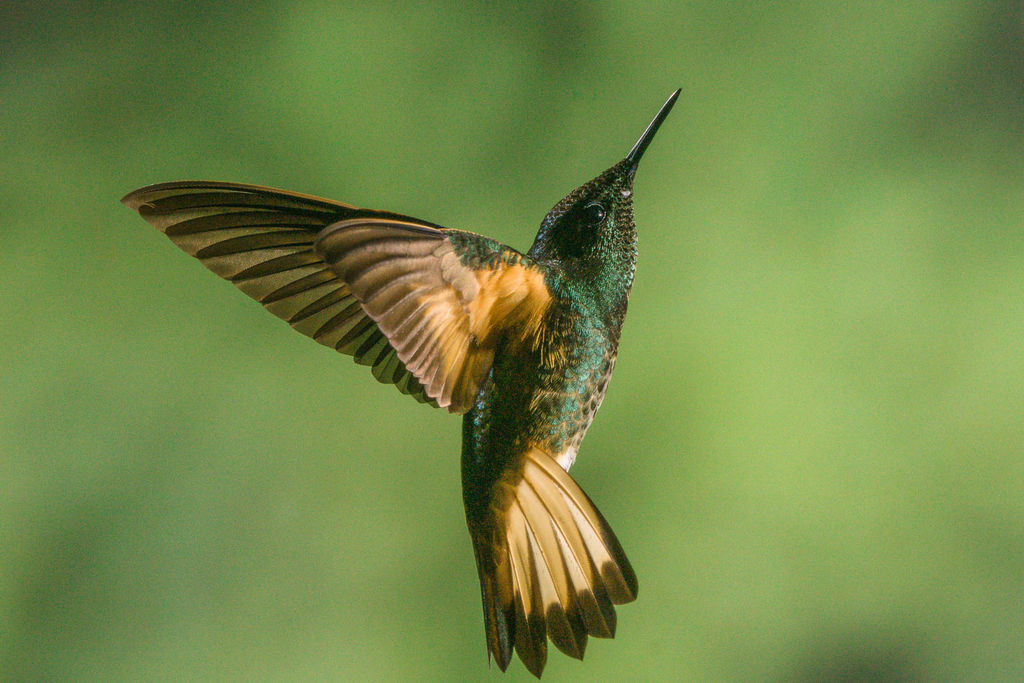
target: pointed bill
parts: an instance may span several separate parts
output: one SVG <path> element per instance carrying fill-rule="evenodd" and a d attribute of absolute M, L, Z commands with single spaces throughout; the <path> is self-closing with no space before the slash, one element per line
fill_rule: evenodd
<path fill-rule="evenodd" d="M 682 89 L 676 89 L 669 97 L 634 146 L 627 156 L 626 159 L 634 169 L 649 145 L 655 134 L 673 107 Z"/>

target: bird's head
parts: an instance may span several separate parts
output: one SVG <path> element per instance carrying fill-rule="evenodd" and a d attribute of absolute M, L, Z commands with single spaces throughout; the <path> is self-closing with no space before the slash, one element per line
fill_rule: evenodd
<path fill-rule="evenodd" d="M 627 293 L 632 283 L 636 259 L 636 230 L 633 217 L 633 181 L 639 161 L 681 92 L 677 89 L 665 103 L 626 157 L 594 179 L 574 190 L 555 205 L 545 218 L 529 253 L 530 257 L 553 268 L 569 282 L 584 286 L 592 284 L 601 291 Z"/>

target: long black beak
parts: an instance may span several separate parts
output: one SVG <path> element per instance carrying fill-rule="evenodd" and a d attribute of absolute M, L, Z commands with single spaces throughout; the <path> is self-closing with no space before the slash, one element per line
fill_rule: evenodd
<path fill-rule="evenodd" d="M 681 88 L 675 91 L 671 94 L 627 156 L 626 160 L 634 171 L 640 159 L 646 150 L 657 131 L 671 110 L 681 92 Z"/>

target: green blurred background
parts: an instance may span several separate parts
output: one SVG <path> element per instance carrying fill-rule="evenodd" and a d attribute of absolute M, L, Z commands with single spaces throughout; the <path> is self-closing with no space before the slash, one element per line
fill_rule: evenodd
<path fill-rule="evenodd" d="M 621 609 L 616 641 L 592 641 L 583 664 L 552 653 L 546 675 L 553 680 L 1022 680 L 1024 673 L 1024 15 L 1020 3 L 578 4 L 429 6 L 292 2 L 172 5 L 5 3 L 0 11 L 0 320 L 0 679 L 146 679 L 527 680 L 518 661 L 505 678 L 487 664 L 477 581 L 460 503 L 458 418 L 422 407 L 372 379 L 367 370 L 297 334 L 178 250 L 117 201 L 127 191 L 152 182 L 196 178 L 266 184 L 396 211 L 487 234 L 525 250 L 548 207 L 624 155 L 667 95 L 680 85 L 684 92 L 637 174 L 635 209 L 642 253 L 614 383 L 573 472 L 614 526 L 641 578 L 640 600 Z"/>

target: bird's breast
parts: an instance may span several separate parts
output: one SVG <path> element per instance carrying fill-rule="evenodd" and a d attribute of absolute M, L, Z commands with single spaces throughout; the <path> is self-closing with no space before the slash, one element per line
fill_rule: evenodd
<path fill-rule="evenodd" d="M 523 407 L 523 424 L 527 440 L 531 446 L 541 448 L 556 458 L 561 466 L 567 471 L 574 461 L 579 447 L 605 395 L 616 357 L 617 338 L 609 338 L 601 328 L 592 328 L 584 335 L 568 335 L 559 340 L 561 347 L 555 352 L 547 349 L 546 359 L 555 358 L 556 362 L 540 363 L 534 380 L 529 387 L 529 398 Z"/>
<path fill-rule="evenodd" d="M 619 328 L 579 311 L 558 307 L 545 319 L 540 344 L 530 347 L 508 344 L 497 348 L 492 368 L 466 421 L 464 455 L 479 463 L 513 463 L 519 454 L 531 449 L 539 449 L 551 455 L 566 470 L 573 464 L 579 447 L 605 395 L 616 357 Z"/>

